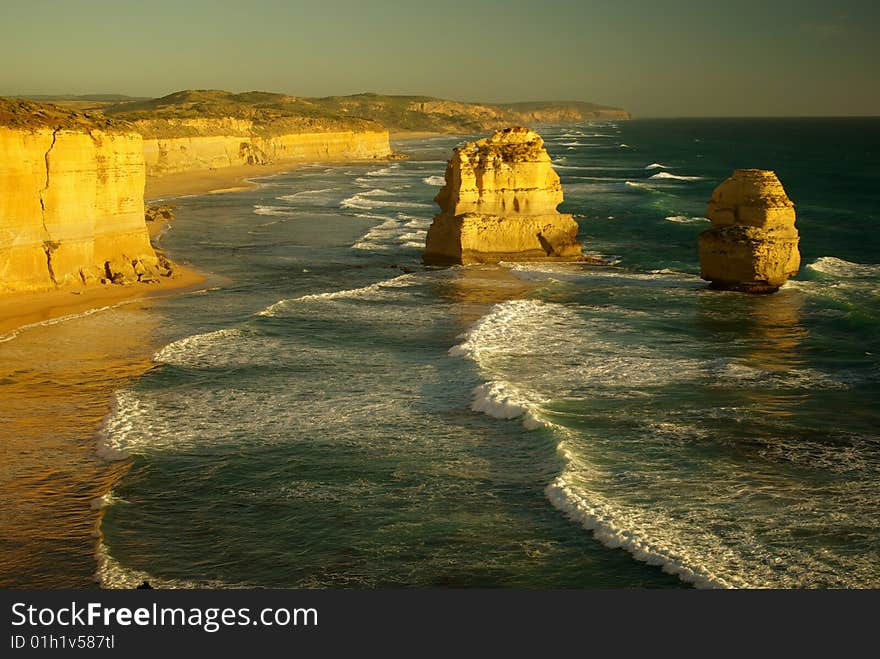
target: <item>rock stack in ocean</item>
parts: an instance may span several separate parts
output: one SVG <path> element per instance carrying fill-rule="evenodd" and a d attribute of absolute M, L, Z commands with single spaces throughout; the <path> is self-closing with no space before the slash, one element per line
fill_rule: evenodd
<path fill-rule="evenodd" d="M 491 136 L 455 149 L 446 169 L 445 185 L 433 200 L 442 208 L 428 230 L 424 260 L 427 264 L 451 264 L 493 263 L 500 261 L 584 261 L 577 237 L 578 226 L 571 215 L 558 213 L 556 208 L 563 200 L 561 184 L 539 134 L 526 128 L 514 127 L 498 131 Z"/>
<path fill-rule="evenodd" d="M 701 264 L 701 277 L 710 282 L 713 288 L 742 291 L 752 293 L 772 293 L 799 271 L 800 262 L 794 207 L 773 170 L 739 169 L 714 190 L 707 209 L 707 216 L 714 226 L 699 236 L 699 256 Z"/>

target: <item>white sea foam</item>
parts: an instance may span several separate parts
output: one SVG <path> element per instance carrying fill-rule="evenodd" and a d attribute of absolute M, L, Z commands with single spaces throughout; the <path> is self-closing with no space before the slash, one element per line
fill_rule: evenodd
<path fill-rule="evenodd" d="M 664 218 L 667 221 L 675 223 L 688 224 L 699 224 L 704 223 L 710 221 L 706 218 L 701 216 L 692 216 L 677 215 L 673 216 L 668 216 Z"/>
<path fill-rule="evenodd" d="M 835 277 L 842 278 L 873 278 L 880 277 L 880 264 L 862 264 L 850 262 L 833 256 L 824 256 L 805 266 L 814 271 Z"/>
<path fill-rule="evenodd" d="M 398 214 L 398 218 L 407 222 L 403 225 L 408 228 L 413 228 L 426 229 L 431 225 L 432 220 L 428 218 L 421 218 L 413 216 L 409 216 L 404 214 Z"/>
<path fill-rule="evenodd" d="M 114 393 L 109 412 L 105 416 L 95 435 L 96 441 L 96 452 L 98 456 L 107 461 L 118 461 L 127 459 L 131 455 L 125 443 L 125 439 L 137 423 L 141 421 L 143 416 L 141 412 L 140 401 L 134 393 L 126 390 L 120 390 Z"/>
<path fill-rule="evenodd" d="M 678 175 L 667 172 L 660 172 L 649 177 L 652 179 L 660 179 L 682 181 L 695 181 L 704 180 L 703 177 L 695 176 L 688 176 Z"/>
<path fill-rule="evenodd" d="M 566 466 L 563 474 L 546 488 L 546 495 L 555 506 L 593 532 L 596 538 L 608 546 L 624 548 L 639 560 L 661 567 L 666 571 L 700 587 L 724 587 L 750 584 L 730 580 L 700 566 L 699 560 L 671 535 L 646 535 L 642 527 L 655 531 L 655 526 L 644 526 L 642 513 L 613 504 L 597 492 L 586 492 L 570 483 L 570 472 L 582 479 L 589 476 L 589 464 L 575 458 L 566 447 L 567 429 L 549 422 L 544 408 L 550 391 L 555 398 L 597 382 L 602 387 L 654 387 L 676 381 L 701 377 L 700 361 L 683 358 L 660 359 L 648 349 L 620 340 L 630 329 L 607 320 L 610 314 L 628 314 L 631 310 L 595 309 L 592 314 L 596 320 L 591 323 L 567 306 L 533 300 L 513 300 L 496 305 L 462 337 L 463 341 L 449 350 L 450 356 L 469 358 L 477 364 L 487 381 L 473 390 L 472 409 L 500 419 L 522 418 L 526 428 L 548 427 L 560 437 L 559 450 Z"/>
<path fill-rule="evenodd" d="M 373 227 L 357 241 L 352 246 L 353 249 L 365 250 L 388 250 L 401 244 L 399 239 L 404 230 L 404 223 L 395 218 L 387 218 L 381 223 Z"/>
<path fill-rule="evenodd" d="M 231 365 L 235 360 L 235 354 L 230 352 L 229 356 L 232 361 L 224 360 L 218 363 L 215 355 L 211 355 L 206 361 L 199 361 L 193 360 L 193 355 L 204 352 L 205 348 L 211 347 L 221 343 L 235 342 L 243 339 L 243 330 L 239 328 L 226 328 L 214 331 L 190 336 L 170 343 L 153 355 L 152 360 L 156 363 L 163 363 L 186 367 L 199 368 L 209 366 L 222 366 Z"/>
<path fill-rule="evenodd" d="M 647 170 L 658 169 L 666 169 L 670 168 L 666 165 L 661 163 L 652 163 L 648 165 L 643 168 Z"/>
<path fill-rule="evenodd" d="M 380 208 L 431 208 L 430 204 L 406 201 L 396 201 L 387 197 L 397 197 L 399 195 L 384 189 L 380 189 L 376 188 L 366 192 L 359 192 L 341 201 L 340 206 L 345 209 L 366 210 L 372 210 Z"/>
<path fill-rule="evenodd" d="M 171 579 L 161 578 L 147 572 L 126 567 L 110 555 L 109 550 L 102 540 L 96 549 L 95 556 L 97 566 L 95 574 L 95 581 L 104 589 L 134 589 L 146 581 L 154 588 L 166 590 L 175 589 L 191 590 L 196 589 L 227 589 L 250 588 L 254 585 L 228 583 L 215 580 L 208 580 L 200 582 L 178 579 Z"/>
<path fill-rule="evenodd" d="M 118 502 L 124 502 L 124 500 L 116 497 L 112 491 L 111 491 L 95 499 L 90 504 L 90 508 L 93 510 L 102 510 Z"/>
<path fill-rule="evenodd" d="M 297 203 L 318 204 L 324 204 L 332 202 L 336 196 L 332 193 L 338 192 L 339 188 L 334 187 L 302 191 L 295 193 L 276 197 L 277 200 Z"/>
<path fill-rule="evenodd" d="M 438 175 L 434 175 L 422 179 L 423 182 L 429 185 L 437 186 L 441 186 L 445 185 L 445 176 Z"/>
<path fill-rule="evenodd" d="M 819 555 L 798 543 L 798 513 L 816 521 L 815 505 L 850 511 L 864 524 L 869 497 L 852 491 L 851 480 L 833 491 L 804 492 L 783 466 L 784 481 L 759 479 L 735 457 L 739 451 L 760 451 L 788 459 L 790 448 L 779 448 L 787 429 L 785 422 L 774 432 L 761 433 L 767 447 L 744 445 L 732 452 L 716 445 L 718 424 L 755 423 L 755 406 L 745 401 L 741 409 L 721 406 L 712 408 L 718 419 L 706 423 L 687 409 L 658 407 L 642 414 L 638 409 L 672 384 L 678 390 L 716 388 L 768 391 L 784 388 L 811 390 L 844 388 L 860 373 L 826 373 L 799 364 L 779 371 L 762 367 L 761 362 L 683 353 L 679 342 L 669 342 L 665 332 L 633 322 L 633 309 L 603 305 L 592 307 L 527 300 L 513 300 L 493 306 L 449 351 L 450 356 L 468 358 L 476 364 L 484 383 L 473 390 L 472 409 L 497 418 L 549 421 L 565 468 L 546 488 L 546 495 L 556 507 L 589 530 L 606 546 L 623 548 L 636 558 L 700 587 L 801 587 L 829 583 L 842 585 L 876 583 L 876 575 L 853 564 L 853 557 L 832 548 Z M 876 443 L 814 441 L 806 448 L 796 439 L 798 465 L 850 473 L 876 454 Z M 608 428 L 593 433 L 588 412 L 574 412 L 570 401 L 596 401 L 608 426 L 619 429 L 620 437 L 607 437 Z M 682 445 L 712 442 L 711 455 L 682 453 Z M 668 281 L 690 281 L 695 275 L 659 272 L 642 275 Z M 688 500 L 668 495 L 677 478 L 688 484 Z M 529 269 L 567 264 L 522 264 L 517 267 Z M 783 505 L 795 518 L 775 516 Z M 585 273 L 606 272 L 613 269 L 583 269 Z M 773 404 L 772 395 L 755 405 Z M 619 424 L 606 418 L 620 413 Z M 761 424 L 777 423 L 770 417 Z"/>
<path fill-rule="evenodd" d="M 35 328 L 51 326 L 90 316 L 94 314 L 120 307 L 138 301 L 136 300 L 124 300 L 115 304 L 106 306 L 89 309 L 79 313 L 69 314 L 38 322 L 27 324 L 19 327 L 6 334 L 0 335 L 0 343 L 8 342 L 18 337 L 21 333 Z"/>
<path fill-rule="evenodd" d="M 299 297 L 281 300 L 258 312 L 257 316 L 276 316 L 281 311 L 292 304 L 305 302 L 324 301 L 338 299 L 378 299 L 384 295 L 391 289 L 398 289 L 410 287 L 416 283 L 416 274 L 406 273 L 393 278 L 365 286 L 351 289 L 304 295 Z"/>
<path fill-rule="evenodd" d="M 676 576 L 683 581 L 699 588 L 716 588 L 747 587 L 753 584 L 731 581 L 699 566 L 682 548 L 660 539 L 644 537 L 637 527 L 628 523 L 626 512 L 593 492 L 587 497 L 583 496 L 567 482 L 565 473 L 546 487 L 545 493 L 550 502 L 572 520 L 580 524 L 586 529 L 592 531 L 594 537 L 608 548 L 623 548 L 636 559 L 649 565 L 659 566 L 663 571 Z M 562 442 L 559 449 L 567 464 L 571 466 L 571 457 Z"/>
<path fill-rule="evenodd" d="M 399 164 L 394 164 L 389 166 L 367 172 L 366 175 L 367 176 L 379 177 L 392 175 L 399 169 Z"/>
<path fill-rule="evenodd" d="M 530 280 L 538 280 L 549 277 L 559 280 L 612 279 L 621 283 L 634 282 L 644 282 L 645 286 L 655 284 L 670 288 L 681 288 L 702 282 L 697 275 L 668 269 L 661 269 L 644 272 L 626 270 L 616 267 L 614 257 L 594 253 L 589 255 L 608 261 L 610 266 L 596 267 L 573 263 L 502 263 L 516 276 Z"/>
<path fill-rule="evenodd" d="M 253 212 L 258 215 L 266 216 L 289 217 L 295 215 L 296 210 L 288 206 L 266 205 L 255 205 Z"/>
<path fill-rule="evenodd" d="M 540 415 L 538 403 L 530 399 L 526 394 L 509 383 L 501 381 L 491 381 L 476 387 L 473 392 L 473 401 L 471 409 L 495 418 L 504 419 L 522 418 L 523 425 L 528 429 L 535 429 L 549 425 Z"/>
<path fill-rule="evenodd" d="M 843 379 L 849 377 L 844 373 L 838 373 L 836 377 L 815 369 L 802 367 L 782 370 L 765 368 L 740 361 L 721 361 L 707 368 L 716 374 L 709 382 L 708 387 L 729 387 L 733 381 L 749 386 L 759 386 L 764 389 L 796 389 L 819 390 L 825 389 L 842 390 L 851 388 L 853 382 Z"/>

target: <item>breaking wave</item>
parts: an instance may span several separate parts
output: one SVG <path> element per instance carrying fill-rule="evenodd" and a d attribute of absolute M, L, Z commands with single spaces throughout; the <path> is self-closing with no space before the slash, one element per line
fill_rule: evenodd
<path fill-rule="evenodd" d="M 359 192 L 341 201 L 339 206 L 345 209 L 364 210 L 372 210 L 380 208 L 431 208 L 432 206 L 426 203 L 405 201 L 397 201 L 387 198 L 399 196 L 394 193 L 387 190 L 377 188 L 366 192 Z"/>
<path fill-rule="evenodd" d="M 862 264 L 850 262 L 833 256 L 824 256 L 805 266 L 813 271 L 836 277 L 845 278 L 869 278 L 880 277 L 880 264 Z"/>
<path fill-rule="evenodd" d="M 692 216 L 676 215 L 674 216 L 668 216 L 664 218 L 667 221 L 675 223 L 688 224 L 699 224 L 711 221 L 707 218 L 700 216 Z"/>
<path fill-rule="evenodd" d="M 704 180 L 703 177 L 695 176 L 686 176 L 678 175 L 667 172 L 660 172 L 649 177 L 652 179 L 661 179 L 683 181 L 695 181 Z"/>

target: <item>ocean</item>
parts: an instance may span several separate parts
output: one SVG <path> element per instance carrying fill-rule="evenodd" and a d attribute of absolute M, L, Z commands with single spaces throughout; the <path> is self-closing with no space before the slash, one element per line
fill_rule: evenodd
<path fill-rule="evenodd" d="M 177 198 L 177 218 L 161 240 L 172 257 L 211 274 L 204 289 L 141 306 L 127 304 L 63 323 L 102 332 L 139 326 L 149 317 L 149 337 L 158 347 L 145 374 L 114 383 L 111 406 L 96 433 L 80 443 L 113 474 L 90 505 L 100 510 L 93 567 L 102 587 L 209 587 L 339 588 L 430 587 L 593 588 L 639 587 L 880 588 L 880 350 L 880 119 L 709 119 L 604 122 L 539 127 L 566 195 L 560 210 L 575 215 L 586 251 L 611 265 L 541 263 L 439 268 L 422 266 L 421 254 L 450 150 L 465 137 L 437 137 L 401 142 L 408 161 L 306 165 L 290 173 L 261 179 L 257 190 Z M 711 291 L 699 277 L 696 236 L 710 225 L 703 215 L 712 190 L 736 168 L 773 168 L 796 206 L 802 264 L 800 273 L 773 296 Z M 31 329 L 0 344 L 0 350 L 25 350 L 38 332 Z M 43 557 L 29 557 L 38 575 Z"/>

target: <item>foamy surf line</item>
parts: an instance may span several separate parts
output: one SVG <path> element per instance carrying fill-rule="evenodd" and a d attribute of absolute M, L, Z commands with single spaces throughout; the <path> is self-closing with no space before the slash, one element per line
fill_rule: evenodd
<path fill-rule="evenodd" d="M 649 177 L 650 179 L 659 180 L 684 181 L 690 182 L 704 180 L 704 177 L 696 176 L 690 176 L 678 175 L 667 172 L 660 172 Z"/>
<path fill-rule="evenodd" d="M 96 582 L 104 589 L 134 589 L 147 581 L 153 588 L 166 589 L 245 589 L 259 587 L 251 584 L 235 584 L 213 580 L 198 582 L 180 579 L 170 579 L 158 577 L 148 572 L 126 567 L 112 557 L 108 548 L 104 542 L 99 528 L 101 539 L 95 552 L 97 567 L 94 577 Z"/>
<path fill-rule="evenodd" d="M 809 264 L 806 267 L 813 271 L 832 276 L 844 278 L 861 278 L 880 277 L 880 264 L 861 264 L 848 261 L 832 256 L 824 256 Z"/>
<path fill-rule="evenodd" d="M 579 495 L 568 482 L 565 471 L 545 488 L 545 495 L 553 505 L 570 519 L 592 532 L 594 538 L 607 547 L 624 549 L 640 562 L 659 567 L 665 572 L 678 577 L 681 581 L 702 589 L 721 589 L 753 586 L 747 583 L 735 584 L 708 570 L 689 564 L 688 560 L 670 548 L 642 537 L 634 530 L 625 528 L 615 521 L 607 509 Z M 557 449 L 567 465 L 573 460 L 562 441 Z"/>
<path fill-rule="evenodd" d="M 18 337 L 21 333 L 35 328 L 51 326 L 76 319 L 88 317 L 97 313 L 109 310 L 138 301 L 137 299 L 132 299 L 128 300 L 123 300 L 112 305 L 88 309 L 82 312 L 64 315 L 38 322 L 23 325 L 6 334 L 0 336 L 0 343 L 10 341 Z"/>
<path fill-rule="evenodd" d="M 603 501 L 599 494 L 587 501 L 567 480 L 576 460 L 566 448 L 567 428 L 545 420 L 541 413 L 541 405 L 547 402 L 538 394 L 502 379 L 491 364 L 497 364 L 510 342 L 515 342 L 516 330 L 523 319 L 529 319 L 530 324 L 541 324 L 541 319 L 555 319 L 566 312 L 564 307 L 535 300 L 517 300 L 497 304 L 462 336 L 462 342 L 449 349 L 449 356 L 468 358 L 476 364 L 487 381 L 473 389 L 472 410 L 499 419 L 521 419 L 526 429 L 546 428 L 558 436 L 557 451 L 563 459 L 564 467 L 561 475 L 546 486 L 545 493 L 549 501 L 565 515 L 593 533 L 594 537 L 608 548 L 623 548 L 637 560 L 655 566 L 699 588 L 728 588 L 750 585 L 745 583 L 736 583 L 696 564 L 696 560 L 688 556 L 681 543 L 673 540 L 661 541 L 645 537 L 627 524 L 625 511 L 615 514 L 615 507 Z"/>
<path fill-rule="evenodd" d="M 535 403 L 521 391 L 512 385 L 502 381 L 491 381 L 478 386 L 473 391 L 473 402 L 471 406 L 472 411 L 479 412 L 494 418 L 507 420 L 521 418 L 523 426 L 528 430 L 532 430 L 553 425 L 542 418 Z"/>
<path fill-rule="evenodd" d="M 708 218 L 700 216 L 695 216 L 676 215 L 672 216 L 668 216 L 664 218 L 666 221 L 683 224 L 699 224 L 709 222 Z"/>
<path fill-rule="evenodd" d="M 370 299 L 383 294 L 386 289 L 394 289 L 410 287 L 414 282 L 415 274 L 407 273 L 388 280 L 383 280 L 366 286 L 350 289 L 305 295 L 295 298 L 281 300 L 267 307 L 255 315 L 260 316 L 273 317 L 289 305 L 303 302 L 358 298 Z"/>
<path fill-rule="evenodd" d="M 383 189 L 376 188 L 369 191 L 357 193 L 343 200 L 339 204 L 341 208 L 357 210 L 372 210 L 380 208 L 431 208 L 431 205 L 424 203 L 409 201 L 396 201 L 387 197 L 398 197 L 396 193 Z"/>
<path fill-rule="evenodd" d="M 545 310 L 545 305 L 538 301 L 522 300 L 497 304 L 462 336 L 463 341 L 449 349 L 448 356 L 469 359 L 476 364 L 487 381 L 474 389 L 471 410 L 499 419 L 522 419 L 523 426 L 529 430 L 553 425 L 542 416 L 540 406 L 544 399 L 534 393 L 527 391 L 495 376 L 485 363 L 484 356 L 495 352 L 494 345 L 510 323 L 515 323 L 519 318 L 528 317 L 536 311 Z"/>

